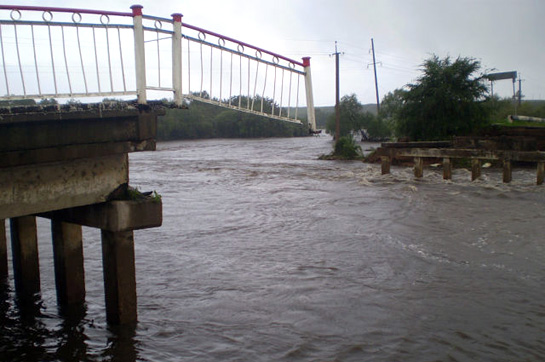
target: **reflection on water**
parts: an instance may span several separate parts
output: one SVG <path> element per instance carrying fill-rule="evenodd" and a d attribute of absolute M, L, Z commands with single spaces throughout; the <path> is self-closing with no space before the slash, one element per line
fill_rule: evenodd
<path fill-rule="evenodd" d="M 34 303 L 19 304 L 8 286 L 4 285 L 0 292 L 0 361 L 135 361 L 139 359 L 137 354 L 135 336 L 135 326 L 103 326 L 99 329 L 107 328 L 106 342 L 103 348 L 98 348 L 96 341 L 90 340 L 92 335 L 88 330 L 96 328 L 93 321 L 86 318 L 87 313 L 85 305 L 71 309 L 58 310 L 59 314 L 48 314 L 41 300 L 37 299 Z"/>
<path fill-rule="evenodd" d="M 323 137 L 298 139 L 218 140 L 163 143 L 157 152 L 131 154 L 131 183 L 144 191 L 156 190 L 163 196 L 163 227 L 135 232 L 139 322 L 136 328 L 110 328 L 105 321 L 99 232 L 84 228 L 84 245 L 87 304 L 81 311 L 60 311 L 56 308 L 49 223 L 39 219 L 40 261 L 43 295 L 28 313 L 15 303 L 10 281 L 0 292 L 0 361 L 22 361 L 277 361 L 536 361 L 545 359 L 545 291 L 542 287 L 545 276 L 545 252 L 541 228 L 545 215 L 545 188 L 535 186 L 535 169 L 515 169 L 512 184 L 502 184 L 501 170 L 486 169 L 481 180 L 471 183 L 469 170 L 455 169 L 452 182 L 442 180 L 441 170 L 426 170 L 423 180 L 414 180 L 411 169 L 393 167 L 390 175 L 380 175 L 380 166 L 353 162 L 317 161 L 319 155 L 331 151 L 330 139 Z"/>

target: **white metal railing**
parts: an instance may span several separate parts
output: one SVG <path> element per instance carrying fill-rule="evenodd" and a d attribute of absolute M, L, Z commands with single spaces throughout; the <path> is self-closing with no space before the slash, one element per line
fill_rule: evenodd
<path fill-rule="evenodd" d="M 309 57 L 300 62 L 228 37 L 187 24 L 182 24 L 182 14 L 173 14 L 170 19 L 144 15 L 141 6 L 135 4 L 128 13 L 106 11 L 9 5 L 0 5 L 0 100 L 59 98 L 136 96 L 139 103 L 144 104 L 148 98 L 161 98 L 165 91 L 170 92 L 175 103 L 180 106 L 187 99 L 210 103 L 223 107 L 292 122 L 300 122 L 298 111 L 302 104 L 306 104 L 309 127 L 315 130 L 315 121 Z"/>

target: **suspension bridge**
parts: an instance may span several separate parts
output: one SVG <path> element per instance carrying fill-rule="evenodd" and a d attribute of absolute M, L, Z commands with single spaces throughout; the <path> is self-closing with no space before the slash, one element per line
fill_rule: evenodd
<path fill-rule="evenodd" d="M 54 270 L 58 304 L 62 310 L 82 307 L 85 301 L 85 278 L 83 258 L 82 225 L 101 230 L 105 301 L 107 322 L 115 324 L 134 324 L 137 320 L 137 309 L 134 252 L 134 230 L 160 226 L 162 222 L 162 202 L 160 197 L 138 192 L 129 187 L 129 153 L 156 150 L 157 117 L 166 111 L 155 101 L 168 97 L 177 108 L 198 101 L 287 122 L 303 123 L 298 110 L 305 106 L 308 126 L 311 131 L 316 130 L 309 57 L 298 61 L 198 27 L 183 23 L 181 14 L 173 14 L 170 19 L 144 15 L 142 6 L 133 5 L 130 12 L 119 12 L 0 4 L 0 289 L 9 284 L 8 255 L 5 220 L 9 219 L 14 286 L 18 304 L 32 306 L 21 310 L 39 310 L 40 278 L 36 217 L 51 219 Z M 123 100 L 123 102 L 104 102 L 103 98 Z"/>
<path fill-rule="evenodd" d="M 3 79 L 0 83 L 0 100 L 41 99 L 48 98 L 95 99 L 99 97 L 136 97 L 139 104 L 146 104 L 149 99 L 171 98 L 179 107 L 186 101 L 196 100 L 239 111 L 252 113 L 284 121 L 301 123 L 299 109 L 305 104 L 308 125 L 311 130 L 316 129 L 309 56 L 299 61 L 202 28 L 184 23 L 182 14 L 176 13 L 167 18 L 145 15 L 142 6 L 133 5 L 130 13 L 76 9 L 0 5 L 0 45 Z M 267 107 L 265 102 L 273 105 Z"/>

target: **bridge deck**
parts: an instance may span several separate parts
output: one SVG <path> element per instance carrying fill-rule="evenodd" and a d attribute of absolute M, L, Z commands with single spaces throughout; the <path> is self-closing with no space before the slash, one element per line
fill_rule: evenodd
<path fill-rule="evenodd" d="M 0 109 L 0 219 L 8 218 L 103 202 L 107 200 L 110 194 L 120 187 L 128 184 L 128 163 L 127 154 L 131 152 L 155 150 L 156 118 L 161 111 L 150 106 L 137 106 L 127 103 L 87 104 L 53 106 L 15 107 Z"/>

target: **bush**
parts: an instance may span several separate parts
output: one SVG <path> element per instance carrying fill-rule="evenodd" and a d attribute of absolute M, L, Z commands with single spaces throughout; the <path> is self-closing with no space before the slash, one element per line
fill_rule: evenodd
<path fill-rule="evenodd" d="M 335 143 L 333 155 L 339 158 L 346 159 L 360 159 L 363 155 L 361 147 L 357 144 L 352 136 L 344 136 L 339 138 L 339 140 Z"/>

